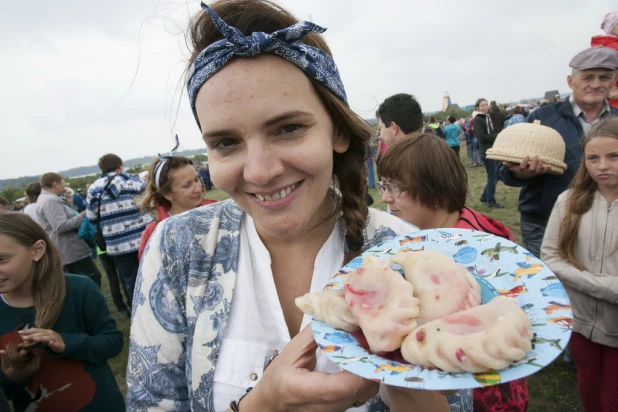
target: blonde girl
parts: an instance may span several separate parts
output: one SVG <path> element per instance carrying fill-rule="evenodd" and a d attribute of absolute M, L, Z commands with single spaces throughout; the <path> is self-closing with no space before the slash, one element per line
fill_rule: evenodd
<path fill-rule="evenodd" d="M 618 293 L 618 240 L 618 118 L 611 118 L 595 125 L 583 141 L 584 157 L 576 175 L 568 190 L 559 196 L 551 215 L 542 245 L 542 259 L 552 270 L 564 285 L 571 302 L 574 318 L 573 331 L 570 346 L 578 375 L 578 385 L 584 411 L 615 411 L 618 404 Z"/>

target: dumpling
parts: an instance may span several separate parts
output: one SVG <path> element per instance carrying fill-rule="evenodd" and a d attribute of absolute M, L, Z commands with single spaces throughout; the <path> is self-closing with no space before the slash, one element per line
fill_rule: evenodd
<path fill-rule="evenodd" d="M 430 321 L 479 305 L 481 301 L 481 294 L 480 287 L 473 275 L 447 255 L 434 251 L 403 252 L 392 257 L 392 261 L 399 264 L 403 268 L 406 279 L 413 284 L 415 297 L 419 299 L 420 314 L 417 320 L 418 325 L 422 325 Z"/>
<path fill-rule="evenodd" d="M 500 296 L 485 304 L 432 321 L 415 329 L 404 341 L 401 348 L 402 357 L 412 364 L 442 369 L 443 371 L 456 373 L 466 371 L 475 373 L 501 369 L 508 366 L 514 361 L 521 360 L 531 349 L 531 341 L 533 337 L 530 320 L 519 307 L 514 299 Z"/>
<path fill-rule="evenodd" d="M 347 281 L 344 286 L 344 296 L 352 314 L 366 337 L 370 350 L 374 353 L 390 352 L 399 349 L 403 340 L 416 326 L 415 318 L 419 315 L 418 299 L 414 298 L 414 289 L 411 283 L 407 281 L 396 271 L 392 270 L 390 261 L 379 259 L 373 256 L 366 256 L 361 267 L 349 273 Z"/>
<path fill-rule="evenodd" d="M 352 315 L 345 299 L 343 289 L 334 290 L 334 289 L 308 293 L 301 297 L 295 299 L 295 305 L 305 313 L 312 316 L 334 328 L 343 330 L 349 332 L 355 332 L 360 328 Z"/>

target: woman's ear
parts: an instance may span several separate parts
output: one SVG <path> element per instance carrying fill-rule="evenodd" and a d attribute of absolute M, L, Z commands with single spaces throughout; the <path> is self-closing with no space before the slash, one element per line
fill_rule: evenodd
<path fill-rule="evenodd" d="M 348 149 L 350 145 L 350 139 L 347 137 L 343 135 L 343 133 L 336 129 L 335 129 L 333 146 L 333 150 L 338 153 L 342 154 L 346 152 Z"/>
<path fill-rule="evenodd" d="M 44 255 L 46 251 L 46 243 L 45 241 L 41 239 L 34 243 L 32 247 L 32 257 L 34 261 L 37 261 L 41 259 Z"/>
<path fill-rule="evenodd" d="M 171 195 L 169 194 L 171 193 L 162 193 L 161 191 L 161 194 L 165 199 L 171 203 L 172 203 L 172 199 L 173 199 Z"/>

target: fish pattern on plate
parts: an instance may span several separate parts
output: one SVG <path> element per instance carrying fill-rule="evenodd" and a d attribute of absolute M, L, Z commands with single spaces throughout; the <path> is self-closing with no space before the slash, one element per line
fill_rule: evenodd
<path fill-rule="evenodd" d="M 485 233 L 466 229 L 431 229 L 403 236 L 371 249 L 355 259 L 331 277 L 326 288 L 341 289 L 343 275 L 360 266 L 364 256 L 369 254 L 386 259 L 398 253 L 426 250 L 435 250 L 450 256 L 474 275 L 481 288 L 482 305 L 498 295 L 514 298 L 531 321 L 534 335 L 533 349 L 520 361 L 505 369 L 474 374 L 470 373 L 454 374 L 403 363 L 398 355 L 390 359 L 370 353 L 364 348 L 356 334 L 352 334 L 332 328 L 316 319 L 312 323 L 314 337 L 322 351 L 342 368 L 366 378 L 392 385 L 417 389 L 438 390 L 454 390 L 494 385 L 526 377 L 535 373 L 552 362 L 564 350 L 570 338 L 573 320 L 572 310 L 566 291 L 551 270 L 527 250 L 511 241 Z M 401 271 L 400 267 L 395 264 L 394 269 Z"/>

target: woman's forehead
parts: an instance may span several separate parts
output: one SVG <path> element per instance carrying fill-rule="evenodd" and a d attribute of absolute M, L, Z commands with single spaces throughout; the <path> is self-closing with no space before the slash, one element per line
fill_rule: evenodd
<path fill-rule="evenodd" d="M 320 101 L 311 83 L 307 77 L 299 68 L 283 59 L 272 55 L 265 54 L 251 58 L 236 58 L 219 71 L 202 86 L 196 100 L 196 107 L 200 123 L 205 127 L 209 122 L 226 121 L 234 117 L 245 116 L 249 113 L 261 112 L 268 113 L 281 110 L 318 111 L 322 109 Z"/>

